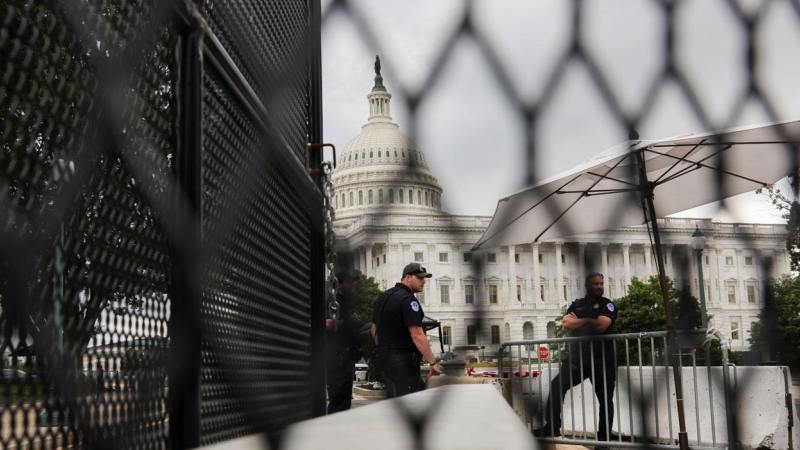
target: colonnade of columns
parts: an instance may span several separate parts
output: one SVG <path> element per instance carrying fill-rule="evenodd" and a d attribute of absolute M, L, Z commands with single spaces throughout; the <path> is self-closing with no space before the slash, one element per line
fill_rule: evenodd
<path fill-rule="evenodd" d="M 613 299 L 625 295 L 627 286 L 634 275 L 644 279 L 657 274 L 650 243 L 599 243 L 551 241 L 553 242 L 505 246 L 495 251 L 499 263 L 501 256 L 504 260 L 499 274 L 490 272 L 487 276 L 501 278 L 498 304 L 506 304 L 510 308 L 519 308 L 524 303 L 548 303 L 542 307 L 553 306 L 583 295 L 583 281 L 588 271 L 600 270 L 607 278 L 606 295 Z M 370 277 L 374 277 L 385 288 L 399 280 L 403 266 L 416 258 L 409 242 L 396 243 L 366 243 L 353 251 L 353 268 Z M 717 247 L 708 244 L 702 254 L 706 300 L 711 305 L 728 304 L 727 286 L 735 285 L 737 303 L 747 302 L 748 277 L 743 271 L 745 256 L 743 249 L 735 249 L 735 275 L 732 267 L 722 276 L 723 265 L 726 261 Z M 433 244 L 425 244 L 423 262 L 436 277 L 429 281 L 428 295 L 438 295 L 437 279 L 442 271 L 438 264 L 448 264 L 446 271 L 451 281 L 451 298 L 461 291 L 462 278 L 472 275 L 470 265 L 463 265 L 462 258 L 469 249 L 462 249 L 466 244 L 453 244 L 446 249 Z M 692 295 L 699 298 L 697 255 L 689 245 L 681 244 L 678 252 L 674 254 L 674 244 L 664 244 L 665 274 L 680 284 L 688 284 Z M 788 271 L 788 257 L 773 248 L 745 255 L 754 259 L 771 258 L 776 261 L 774 273 Z M 530 248 L 531 263 L 516 264 L 517 254 L 523 253 Z M 675 268 L 676 255 L 689 264 L 683 273 Z M 631 257 L 633 245 L 636 255 L 643 255 L 643 264 L 637 263 L 635 272 Z M 553 260 L 541 261 L 542 245 L 546 245 Z M 475 280 L 475 296 L 481 288 L 488 289 L 483 280 Z M 622 264 L 612 264 L 612 256 L 621 254 Z M 759 273 L 755 279 L 778 278 L 774 275 Z M 449 255 L 446 261 L 440 261 L 439 253 L 447 251 Z M 730 253 L 728 249 L 726 265 L 730 265 Z M 520 287 L 520 302 L 517 293 L 518 282 Z M 599 249 L 599 261 L 595 260 Z M 548 266 L 543 270 L 542 263 Z"/>

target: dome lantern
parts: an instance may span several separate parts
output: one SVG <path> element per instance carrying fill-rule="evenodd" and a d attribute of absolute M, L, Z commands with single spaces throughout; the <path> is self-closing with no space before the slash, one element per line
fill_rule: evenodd
<path fill-rule="evenodd" d="M 350 140 L 338 157 L 337 169 L 333 179 L 336 194 L 334 204 L 337 219 L 347 220 L 366 214 L 402 213 L 413 214 L 441 214 L 441 197 L 442 189 L 438 184 L 438 180 L 430 173 L 424 153 L 410 137 L 400 131 L 398 125 L 392 122 L 390 111 L 391 95 L 383 84 L 381 73 L 380 58 L 375 59 L 375 85 L 367 95 L 370 108 L 368 119 L 361 132 Z"/>

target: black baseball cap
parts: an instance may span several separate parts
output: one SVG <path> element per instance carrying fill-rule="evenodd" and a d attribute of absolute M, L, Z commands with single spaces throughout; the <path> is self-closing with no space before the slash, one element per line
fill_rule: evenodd
<path fill-rule="evenodd" d="M 402 277 L 403 279 L 407 275 L 412 275 L 423 278 L 428 278 L 432 277 L 432 274 L 427 272 L 427 270 L 418 263 L 410 263 L 404 267 Z"/>

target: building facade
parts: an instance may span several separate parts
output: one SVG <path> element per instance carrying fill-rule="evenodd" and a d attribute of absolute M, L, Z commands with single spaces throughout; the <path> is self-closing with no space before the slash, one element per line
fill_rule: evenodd
<path fill-rule="evenodd" d="M 399 280 L 404 264 L 420 261 L 433 275 L 419 297 L 427 315 L 442 322 L 444 348 L 463 357 L 479 356 L 480 349 L 492 355 L 503 341 L 552 337 L 561 308 L 584 294 L 583 281 L 588 272 L 599 271 L 606 276 L 606 296 L 613 300 L 624 295 L 632 277 L 645 279 L 658 273 L 647 227 L 626 227 L 556 240 L 471 252 L 472 247 L 490 223 L 492 217 L 451 215 L 441 210 L 442 189 L 428 167 L 424 152 L 390 120 L 390 96 L 377 73 L 373 90 L 368 95 L 369 117 L 361 132 L 346 145 L 338 158 L 334 178 L 336 219 L 337 251 L 353 255 L 348 260 L 352 267 L 375 279 L 384 290 Z M 696 226 L 706 235 L 707 245 L 702 257 L 705 296 L 711 324 L 730 338 L 733 349 L 747 349 L 750 326 L 763 306 L 763 287 L 791 270 L 785 246 L 786 233 L 784 225 L 720 223 L 706 219 L 660 218 L 666 274 L 680 287 L 687 286 L 697 298 L 700 290 L 696 255 L 689 242 Z M 478 329 L 478 314 L 483 318 Z"/>

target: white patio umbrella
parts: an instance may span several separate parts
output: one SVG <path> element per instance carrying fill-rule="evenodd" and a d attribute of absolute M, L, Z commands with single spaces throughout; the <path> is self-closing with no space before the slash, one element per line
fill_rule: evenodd
<path fill-rule="evenodd" d="M 640 193 L 644 193 L 643 181 L 652 188 L 654 217 L 658 218 L 770 185 L 789 175 L 792 169 L 795 146 L 800 143 L 800 120 L 781 123 L 756 126 L 649 141 L 632 141 L 615 147 L 570 170 L 545 180 L 534 186 L 499 200 L 492 222 L 476 244 L 475 249 L 534 242 L 565 236 L 594 232 L 615 227 L 642 224 L 645 220 Z M 645 178 L 641 175 L 640 158 L 644 158 Z"/>
<path fill-rule="evenodd" d="M 674 323 L 668 296 L 657 218 L 770 185 L 793 172 L 798 163 L 797 150 L 800 139 L 800 120 L 650 141 L 632 141 L 606 151 L 571 170 L 546 180 L 532 187 L 500 200 L 492 221 L 473 249 L 534 242 L 546 239 L 592 232 L 620 226 L 649 223 L 652 229 L 658 271 L 670 340 L 675 343 Z M 682 383 L 679 365 L 672 363 L 679 422 L 679 441 L 681 450 L 688 448 L 683 402 Z"/>

